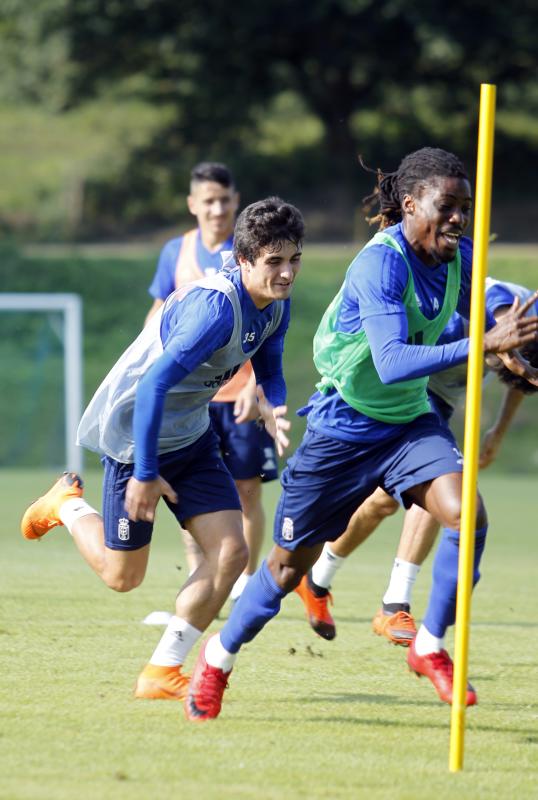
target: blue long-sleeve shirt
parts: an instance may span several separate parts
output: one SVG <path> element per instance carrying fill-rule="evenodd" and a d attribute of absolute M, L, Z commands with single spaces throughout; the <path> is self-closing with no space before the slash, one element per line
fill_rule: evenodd
<path fill-rule="evenodd" d="M 134 476 L 140 480 L 152 480 L 158 475 L 157 441 L 166 394 L 170 388 L 181 381 L 200 364 L 208 360 L 211 355 L 229 342 L 234 326 L 234 316 L 231 303 L 222 292 L 197 287 L 190 290 L 180 304 L 174 304 L 163 313 L 160 329 L 163 352 L 139 382 L 136 394 L 133 423 L 135 446 L 135 459 Z M 282 368 L 282 359 L 284 340 L 290 317 L 290 300 L 284 303 L 284 313 L 277 331 L 264 341 L 251 358 L 257 382 L 262 385 L 267 398 L 275 406 L 285 403 L 286 389 Z M 256 348 L 272 315 L 272 304 L 261 310 L 257 309 L 241 280 L 240 270 L 236 269 L 226 274 L 236 287 L 241 307 L 242 321 L 241 342 L 245 355 Z"/>
<path fill-rule="evenodd" d="M 382 382 L 387 384 L 431 374 L 462 363 L 468 358 L 469 340 L 465 339 L 438 346 L 408 344 L 408 326 L 403 297 L 408 281 L 408 270 L 404 261 L 396 251 L 383 245 L 374 245 L 360 252 L 346 274 L 344 293 L 337 325 L 339 330 L 355 334 L 364 328 L 371 351 L 373 361 Z M 327 394 L 315 393 L 300 414 L 308 413 L 309 426 L 334 437 L 351 441 L 359 439 L 368 442 L 397 435 L 405 426 L 386 423 L 370 418 L 349 406 L 335 390 Z M 422 263 L 405 239 L 402 224 L 386 229 L 403 247 L 411 267 L 417 303 L 423 315 L 429 319 L 435 318 L 442 307 L 446 288 L 448 268 L 446 263 L 431 268 Z M 456 310 L 465 318 L 469 318 L 472 257 L 472 241 L 464 237 L 460 242 L 461 262 L 461 281 Z M 489 311 L 485 322 L 488 329 L 496 323 Z"/>

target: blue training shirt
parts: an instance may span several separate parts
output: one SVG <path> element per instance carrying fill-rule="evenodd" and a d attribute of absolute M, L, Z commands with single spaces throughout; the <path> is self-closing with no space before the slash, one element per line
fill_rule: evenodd
<path fill-rule="evenodd" d="M 407 265 L 396 251 L 383 245 L 373 245 L 357 255 L 346 275 L 338 328 L 345 332 L 356 333 L 364 328 L 372 354 L 373 361 L 383 382 L 390 383 L 431 374 L 462 363 L 468 358 L 469 339 L 432 346 L 407 344 L 407 318 L 403 298 L 408 279 Z M 372 419 L 349 406 L 335 390 L 327 394 L 315 393 L 305 408 L 298 411 L 301 415 L 307 413 L 310 427 L 334 438 L 350 441 L 372 442 L 396 436 L 406 429 L 405 423 L 395 425 Z M 385 229 L 402 246 L 411 266 L 418 306 L 426 318 L 431 319 L 438 314 L 443 304 L 447 280 L 448 264 L 443 264 L 433 267 L 425 266 L 416 255 L 405 238 L 402 223 Z M 469 318 L 472 258 L 472 241 L 465 237 L 460 240 L 461 266 L 461 284 L 456 310 L 465 318 Z M 487 330 L 496 323 L 488 311 L 486 322 Z"/>
<path fill-rule="evenodd" d="M 230 339 L 234 325 L 233 309 L 227 297 L 220 291 L 197 287 L 190 290 L 180 303 L 175 303 L 163 313 L 160 328 L 160 334 L 164 352 L 154 363 L 141 380 L 137 389 L 133 421 L 134 439 L 136 444 L 134 476 L 140 480 L 151 480 L 157 475 L 157 441 L 166 393 L 173 386 L 182 380 L 200 364 L 208 360 L 212 353 L 226 345 Z M 251 358 L 258 385 L 262 385 L 267 398 L 275 406 L 285 403 L 286 389 L 282 368 L 284 340 L 290 317 L 290 300 L 285 300 L 282 320 L 277 330 L 265 340 Z M 237 289 L 242 315 L 242 349 L 247 354 L 258 346 L 261 337 L 272 317 L 273 303 L 261 310 L 257 309 L 242 282 L 240 270 L 237 268 L 226 274 Z"/>
<path fill-rule="evenodd" d="M 177 259 L 183 242 L 183 236 L 169 240 L 164 245 L 160 253 L 155 274 L 148 290 L 152 298 L 165 300 L 175 288 L 175 275 Z M 205 275 L 214 274 L 222 269 L 221 252 L 233 250 L 233 234 L 225 242 L 221 243 L 216 251 L 211 252 L 204 246 L 198 228 L 196 240 L 196 261 Z"/>

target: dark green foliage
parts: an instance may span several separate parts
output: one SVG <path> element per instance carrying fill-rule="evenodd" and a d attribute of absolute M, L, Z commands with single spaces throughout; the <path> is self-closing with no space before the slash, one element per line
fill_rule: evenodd
<path fill-rule="evenodd" d="M 444 147 L 459 154 L 471 170 L 475 159 L 478 92 L 481 81 L 499 84 L 499 109 L 496 148 L 496 198 L 531 196 L 521 176 L 536 166 L 537 141 L 535 132 L 537 55 L 535 0 L 517 0 L 508 5 L 467 0 L 449 7 L 440 0 L 376 2 L 372 0 L 276 0 L 264 6 L 243 0 L 234 3 L 158 0 L 123 3 L 111 0 L 48 0 L 31 11 L 16 0 L 0 16 L 0 96 L 12 103 L 40 103 L 49 110 L 72 110 L 113 96 L 118 105 L 133 99 L 149 104 L 159 122 L 148 142 L 115 144 L 109 164 L 123 163 L 121 169 L 103 170 L 88 162 L 81 177 L 82 209 L 75 226 L 76 235 L 118 235 L 176 220 L 177 198 L 183 196 L 190 167 L 196 160 L 211 159 L 230 162 L 247 203 L 274 191 L 299 204 L 308 203 L 327 217 L 328 206 L 338 212 L 370 188 L 356 165 L 359 151 L 371 165 L 393 170 L 406 152 L 426 144 Z M 299 116 L 304 115 L 306 128 L 314 120 L 321 131 L 308 142 L 294 141 L 289 126 L 281 122 L 292 144 L 274 141 L 270 152 L 262 145 L 264 121 L 283 92 L 295 98 Z M 320 231 L 326 238 L 331 223 Z"/>

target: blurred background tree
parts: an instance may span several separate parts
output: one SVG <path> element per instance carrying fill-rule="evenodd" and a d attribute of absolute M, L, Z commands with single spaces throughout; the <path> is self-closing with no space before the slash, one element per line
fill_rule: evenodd
<path fill-rule="evenodd" d="M 60 239 L 133 236 L 180 223 L 185 213 L 184 196 L 191 165 L 201 159 L 222 159 L 233 167 L 245 203 L 275 191 L 300 205 L 307 213 L 311 236 L 327 239 L 361 238 L 367 232 L 355 210 L 373 182 L 357 165 L 358 152 L 373 166 L 393 170 L 407 151 L 428 144 L 443 146 L 460 153 L 471 169 L 475 158 L 479 83 L 486 81 L 499 85 L 493 226 L 505 240 L 535 236 L 528 216 L 538 207 L 528 177 L 538 165 L 537 0 L 515 0 L 509 5 L 467 0 L 451 6 L 436 0 L 275 0 L 263 6 L 244 0 L 229 4 L 219 0 L 42 0 L 38 3 L 3 0 L 0 12 L 0 99 L 2 103 L 0 225 L 23 236 Z"/>

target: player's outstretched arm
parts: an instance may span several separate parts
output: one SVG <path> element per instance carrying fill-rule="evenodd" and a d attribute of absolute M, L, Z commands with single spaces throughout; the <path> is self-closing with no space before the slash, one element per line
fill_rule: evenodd
<path fill-rule="evenodd" d="M 289 440 L 285 433 L 291 426 L 291 422 L 284 417 L 287 412 L 287 406 L 283 405 L 274 407 L 267 399 L 261 385 L 257 386 L 258 407 L 260 415 L 264 422 L 266 429 L 274 440 L 279 457 L 283 455 L 285 450 L 289 445 Z"/>
<path fill-rule="evenodd" d="M 507 387 L 506 391 L 503 397 L 496 420 L 492 427 L 485 432 L 481 447 L 479 461 L 479 465 L 481 469 L 488 467 L 495 459 L 498 453 L 503 439 L 524 397 L 524 393 L 514 387 Z"/>

